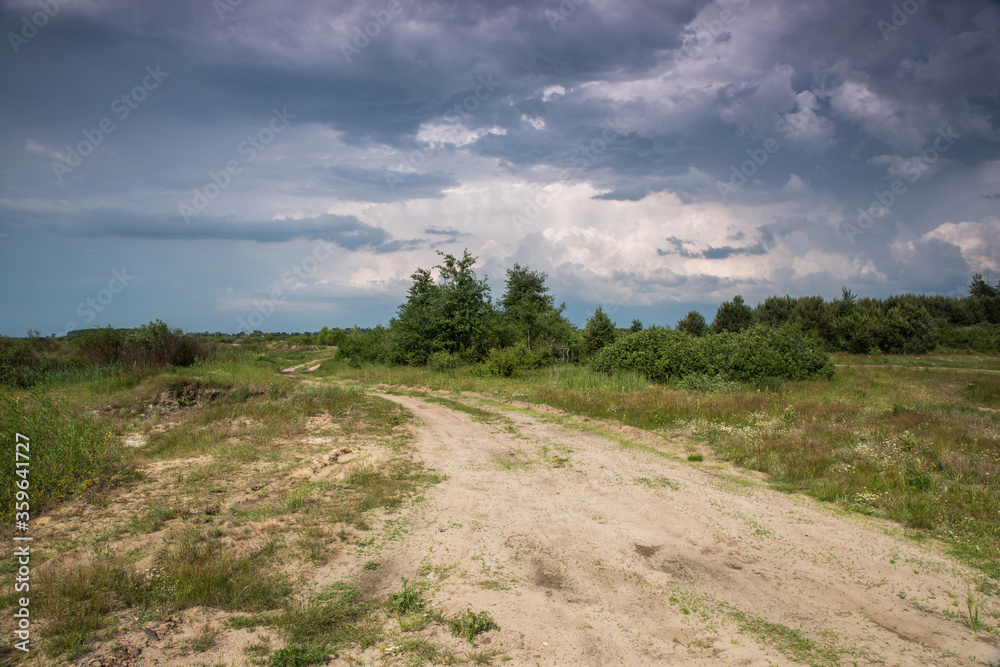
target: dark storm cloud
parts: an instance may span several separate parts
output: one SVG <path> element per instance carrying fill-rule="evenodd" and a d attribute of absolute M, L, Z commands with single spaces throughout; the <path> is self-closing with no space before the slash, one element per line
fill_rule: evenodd
<path fill-rule="evenodd" d="M 801 277 L 786 258 L 823 255 L 849 272 L 869 289 L 948 290 L 965 285 L 973 267 L 958 245 L 926 236 L 943 225 L 995 217 L 1000 108 L 1000 5 L 986 0 L 916 3 L 901 23 L 892 17 L 896 3 L 770 0 L 629 0 L 601 4 L 573 0 L 409 0 L 362 45 L 353 40 L 389 1 L 243 2 L 221 15 L 209 0 L 143 3 L 124 0 L 63 3 L 58 15 L 14 52 L 7 39 L 0 50 L 0 152 L 0 205 L 7 252 L 21 225 L 68 239 L 207 241 L 247 240 L 267 244 L 328 237 L 349 251 L 385 253 L 457 242 L 523 248 L 529 237 L 503 240 L 503 231 L 465 225 L 469 210 L 487 219 L 508 203 L 500 193 L 554 182 L 588 185 L 595 210 L 612 209 L 657 226 L 653 238 L 668 237 L 663 249 L 644 248 L 653 265 L 670 256 L 725 261 L 783 253 L 790 266 L 774 268 L 772 279 L 807 285 L 838 280 L 829 268 Z M 893 183 L 892 169 L 925 154 L 943 127 L 961 138 L 852 244 L 843 228 Z M 701 220 L 720 204 L 717 186 L 743 169 L 746 180 L 718 214 L 726 234 L 682 241 L 649 207 L 672 200 Z M 640 291 L 769 288 L 765 278 L 677 274 L 654 265 L 642 281 L 615 266 Z M 208 209 L 186 226 L 175 211 L 235 157 L 244 171 Z M 105 116 L 116 123 L 84 163 L 61 181 L 53 176 L 54 155 L 90 136 Z M 295 120 L 255 161 L 245 161 L 237 146 L 266 122 L 274 108 L 287 108 Z M 558 248 L 539 242 L 536 265 L 576 286 L 592 267 L 551 257 Z M 159 67 L 170 75 L 123 119 L 111 107 L 141 82 L 147 67 Z M 20 0 L 0 6 L 0 34 L 18 33 L 37 3 Z M 385 202 L 401 215 L 395 236 L 361 218 L 386 221 Z M 780 148 L 745 169 L 771 137 Z M 558 207 L 577 205 L 561 198 L 546 214 L 559 220 Z M 727 9 L 733 18 L 719 30 L 710 27 Z M 233 281 L 251 285 L 258 277 L 248 271 Z M 961 247 L 989 247 L 990 239 L 974 239 Z M 53 266 L 52 275 L 68 275 L 66 266 Z M 585 235 L 570 237 L 585 250 Z M 322 213 L 348 210 L 360 217 Z"/>
<path fill-rule="evenodd" d="M 740 247 L 728 246 L 717 247 L 709 246 L 703 250 L 691 250 L 687 249 L 696 245 L 692 242 L 680 239 L 672 236 L 665 240 L 672 246 L 667 250 L 658 247 L 656 251 L 660 257 L 675 255 L 686 258 L 699 258 L 713 260 L 727 259 L 734 256 L 751 255 L 763 255 L 767 253 L 767 248 L 762 240 L 753 245 Z"/>
<path fill-rule="evenodd" d="M 414 199 L 442 198 L 444 189 L 458 185 L 458 181 L 443 173 L 418 173 L 367 169 L 341 165 L 336 166 L 313 167 L 313 171 L 319 174 L 322 187 L 304 191 L 308 196 L 324 195 L 343 200 L 376 202 L 403 201 Z"/>
<path fill-rule="evenodd" d="M 97 239 L 109 237 L 172 240 L 217 240 L 250 241 L 261 243 L 283 243 L 297 239 L 326 240 L 349 250 L 367 248 L 377 253 L 391 252 L 418 247 L 419 240 L 394 240 L 389 233 L 379 227 L 362 222 L 353 216 L 327 215 L 301 219 L 285 219 L 268 221 L 201 217 L 187 224 L 175 217 L 159 216 L 113 208 L 108 208 L 85 211 L 43 211 L 19 210 L 0 199 L 0 211 L 11 226 L 30 225 L 60 236 Z"/>

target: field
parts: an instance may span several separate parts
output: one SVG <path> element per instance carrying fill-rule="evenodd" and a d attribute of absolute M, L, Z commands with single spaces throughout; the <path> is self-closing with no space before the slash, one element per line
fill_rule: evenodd
<path fill-rule="evenodd" d="M 4 614 L 0 664 L 115 665 L 526 664 L 997 665 L 1000 655 L 1000 358 L 988 355 L 836 356 L 833 379 L 749 385 L 707 380 L 661 387 L 637 375 L 604 375 L 579 366 L 557 365 L 506 378 L 484 377 L 467 368 L 437 372 L 424 367 L 350 366 L 334 359 L 334 349 L 273 346 L 218 354 L 213 361 L 154 373 L 68 373 L 2 397 L 0 435 L 13 449 L 14 431 L 31 439 L 31 653 L 11 649 L 13 613 Z M 3 471 L 3 518 L 13 521 L 15 476 L 9 465 Z M 20 596 L 9 583 L 2 592 L 4 608 L 14 610 Z M 0 564 L 9 582 L 19 566 L 10 554 Z"/>

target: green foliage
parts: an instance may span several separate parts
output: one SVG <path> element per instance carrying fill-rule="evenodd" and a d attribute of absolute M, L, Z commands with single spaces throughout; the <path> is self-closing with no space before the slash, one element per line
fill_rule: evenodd
<path fill-rule="evenodd" d="M 740 333 L 718 333 L 696 338 L 679 331 L 660 329 L 649 330 L 624 337 L 602 351 L 592 361 L 593 370 L 609 373 L 640 371 L 654 381 L 662 383 L 691 376 L 719 376 L 726 380 L 753 382 L 774 378 L 798 380 L 816 377 L 832 377 L 833 368 L 828 355 L 801 337 L 796 337 L 781 329 L 757 326 Z"/>
<path fill-rule="evenodd" d="M 406 578 L 402 578 L 402 587 L 400 591 L 389 595 L 386 601 L 386 607 L 391 613 L 402 614 L 412 613 L 423 610 L 425 604 L 423 597 L 425 587 L 420 585 L 409 585 Z"/>
<path fill-rule="evenodd" d="M 439 270 L 439 282 L 433 281 L 430 270 L 418 269 L 412 276 L 414 282 L 409 291 L 407 301 L 399 307 L 398 314 L 391 324 L 402 361 L 416 365 L 426 364 L 433 353 L 443 351 L 476 359 L 485 352 L 487 340 L 495 325 L 495 315 L 489 295 L 490 290 L 485 280 L 479 280 L 472 268 L 477 260 L 466 251 L 461 259 L 441 253 L 445 260 L 435 268 Z"/>
<path fill-rule="evenodd" d="M 0 336 L 0 384 L 21 388 L 28 388 L 43 380 L 48 372 L 79 368 L 82 364 L 79 360 L 66 357 L 58 341 L 39 337 L 33 333 L 27 337 L 20 339 Z"/>
<path fill-rule="evenodd" d="M 508 328 L 515 339 L 523 342 L 529 350 L 540 346 L 566 345 L 571 335 L 571 325 L 562 315 L 565 304 L 556 309 L 553 296 L 548 293 L 548 288 L 545 284 L 546 274 L 515 264 L 513 268 L 507 270 L 506 289 L 498 304 L 501 311 L 503 323 Z"/>
<path fill-rule="evenodd" d="M 349 331 L 344 337 L 337 350 L 337 359 L 345 359 L 355 367 L 362 363 L 379 363 L 386 364 L 401 363 L 403 360 L 395 332 L 379 325 L 372 329 L 364 330 L 356 328 Z"/>
<path fill-rule="evenodd" d="M 522 342 L 512 347 L 499 349 L 495 348 L 490 351 L 484 363 L 485 374 L 492 377 L 512 377 L 521 371 L 542 367 L 548 361 L 550 356 L 547 348 L 529 350 L 525 344 Z"/>
<path fill-rule="evenodd" d="M 440 372 L 450 371 L 458 368 L 461 364 L 461 360 L 459 356 L 449 352 L 441 351 L 433 353 L 428 361 L 428 366 L 434 370 Z"/>
<path fill-rule="evenodd" d="M 118 364 L 135 368 L 173 366 L 191 366 L 204 352 L 196 339 L 183 333 L 180 329 L 170 330 L 166 323 L 157 320 L 133 329 L 116 329 L 111 326 L 84 331 L 75 343 L 81 357 L 92 365 L 105 365 Z"/>
<path fill-rule="evenodd" d="M 633 319 L 629 329 L 629 333 L 635 333 L 643 330 L 643 326 L 642 322 L 638 319 Z"/>
<path fill-rule="evenodd" d="M 316 344 L 327 346 L 338 346 L 342 343 L 346 336 L 346 332 L 343 330 L 338 328 L 330 329 L 324 325 L 316 337 Z"/>
<path fill-rule="evenodd" d="M 449 621 L 448 625 L 453 636 L 464 638 L 471 644 L 477 636 L 488 631 L 500 628 L 485 610 L 478 613 L 474 613 L 469 609 L 463 615 Z"/>
<path fill-rule="evenodd" d="M 972 326 L 962 326 L 946 325 L 941 328 L 939 344 L 945 348 L 956 350 L 971 350 L 983 353 L 1000 353 L 1000 325 L 984 323 Z"/>
<path fill-rule="evenodd" d="M 677 329 L 691 336 L 698 337 L 705 334 L 708 327 L 705 319 L 703 315 L 697 311 L 692 310 L 681 320 L 677 323 Z"/>
<path fill-rule="evenodd" d="M 313 665 L 326 665 L 331 657 L 329 650 L 324 646 L 288 646 L 277 651 L 271 655 L 269 663 L 270 667 L 307 667 Z"/>
<path fill-rule="evenodd" d="M 616 325 L 599 306 L 593 315 L 587 322 L 584 332 L 584 337 L 590 352 L 597 352 L 615 341 L 617 337 L 617 330 Z"/>
<path fill-rule="evenodd" d="M 753 311 L 750 306 L 746 305 L 741 295 L 736 295 L 731 301 L 721 304 L 713 321 L 712 328 L 714 332 L 739 332 L 749 327 L 753 321 Z"/>
<path fill-rule="evenodd" d="M 851 310 L 848 315 L 837 320 L 834 325 L 834 331 L 840 348 L 850 352 L 865 354 L 872 352 L 899 353 L 924 353 L 936 347 L 940 337 L 938 328 L 925 307 L 912 299 L 897 299 L 894 304 L 890 299 L 885 302 L 869 299 L 860 300 Z"/>
<path fill-rule="evenodd" d="M 0 468 L 0 518 L 7 520 L 15 514 L 15 482 L 26 482 L 32 516 L 38 516 L 45 507 L 71 497 L 106 481 L 117 474 L 125 474 L 122 465 L 122 448 L 118 440 L 97 421 L 90 417 L 78 416 L 65 405 L 37 394 L 20 400 L 0 393 L 0 432 L 10 453 L 11 463 Z M 22 448 L 30 465 L 18 469 L 14 463 L 14 443 L 17 432 L 28 438 L 28 448 Z M 23 477 L 16 474 L 17 469 L 24 470 Z"/>

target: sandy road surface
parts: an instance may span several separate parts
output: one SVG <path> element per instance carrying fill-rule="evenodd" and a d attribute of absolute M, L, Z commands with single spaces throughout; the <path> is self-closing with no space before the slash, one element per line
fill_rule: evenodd
<path fill-rule="evenodd" d="M 892 525 L 864 517 L 848 516 L 806 498 L 771 491 L 748 474 L 709 460 L 696 465 L 681 459 L 682 447 L 642 431 L 531 411 L 504 410 L 501 421 L 483 422 L 447 406 L 414 397 L 385 395 L 417 415 L 417 455 L 448 478 L 425 493 L 425 501 L 408 510 L 408 526 L 381 549 L 396 573 L 413 577 L 421 567 L 449 573 L 433 596 L 435 603 L 451 611 L 486 609 L 502 628 L 488 637 L 515 664 L 682 664 L 721 665 L 818 664 L 980 665 L 1000 662 L 996 637 L 973 633 L 959 617 L 973 574 L 947 557 L 900 537 Z M 623 438 L 647 447 L 627 446 Z"/>

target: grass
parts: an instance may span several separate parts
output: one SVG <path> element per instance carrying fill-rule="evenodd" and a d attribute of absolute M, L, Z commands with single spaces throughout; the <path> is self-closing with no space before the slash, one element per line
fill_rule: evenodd
<path fill-rule="evenodd" d="M 40 517 L 42 511 L 65 500 L 103 486 L 109 487 L 135 476 L 125 463 L 123 447 L 105 424 L 62 401 L 56 401 L 38 391 L 19 395 L 0 393 L 0 429 L 12 460 L 10 465 L 0 466 L 0 519 L 6 521 L 14 518 L 15 512 L 25 512 L 27 516 Z"/>
<path fill-rule="evenodd" d="M 816 667 L 832 666 L 841 664 L 841 652 L 830 642 L 821 644 L 803 634 L 799 631 L 781 624 L 771 622 L 756 616 L 739 611 L 731 611 L 730 616 L 736 620 L 742 630 L 773 646 L 787 656 L 800 663 Z"/>

